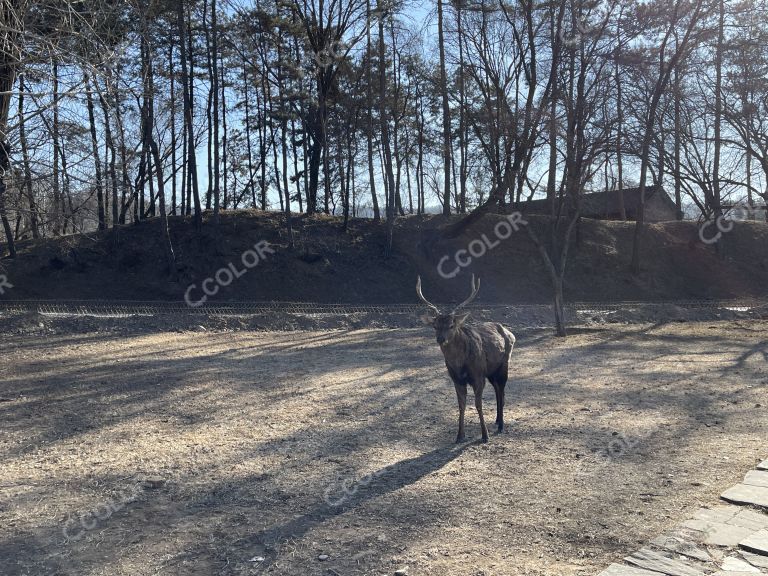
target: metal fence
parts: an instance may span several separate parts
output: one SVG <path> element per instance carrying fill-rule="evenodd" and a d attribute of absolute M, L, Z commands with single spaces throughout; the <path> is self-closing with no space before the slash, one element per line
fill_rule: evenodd
<path fill-rule="evenodd" d="M 240 316 L 280 313 L 308 315 L 390 314 L 417 314 L 425 308 L 420 304 L 374 304 L 287 302 L 234 302 L 210 303 L 197 307 L 191 307 L 182 301 L 37 300 L 0 300 L 0 311 L 11 312 L 37 312 L 42 314 L 57 315 L 121 317 L 137 315 L 152 316 L 166 314 L 177 314 Z M 630 310 L 637 308 L 647 309 L 657 307 L 662 308 L 672 306 L 689 310 L 716 309 L 747 311 L 757 309 L 768 309 L 768 300 L 737 300 L 729 301 L 685 300 L 687 301 L 575 302 L 567 304 L 566 309 L 569 313 L 583 312 L 605 313 Z M 536 312 L 553 309 L 550 304 L 490 304 L 473 304 L 466 309 L 477 312 L 487 312 L 492 314 Z"/>

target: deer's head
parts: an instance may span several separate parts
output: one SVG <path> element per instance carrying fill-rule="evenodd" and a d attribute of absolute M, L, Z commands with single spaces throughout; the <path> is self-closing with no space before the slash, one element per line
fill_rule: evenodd
<path fill-rule="evenodd" d="M 480 286 L 480 280 L 475 281 L 474 275 L 472 275 L 471 284 L 471 292 L 470 296 L 447 313 L 441 313 L 438 307 L 428 301 L 422 294 L 421 282 L 420 275 L 417 279 L 416 291 L 418 296 L 428 307 L 428 312 L 421 316 L 421 320 L 426 324 L 431 326 L 435 329 L 436 339 L 439 345 L 443 346 L 447 344 L 459 333 L 462 326 L 469 316 L 469 313 L 458 313 L 461 309 L 472 301 L 477 296 Z"/>

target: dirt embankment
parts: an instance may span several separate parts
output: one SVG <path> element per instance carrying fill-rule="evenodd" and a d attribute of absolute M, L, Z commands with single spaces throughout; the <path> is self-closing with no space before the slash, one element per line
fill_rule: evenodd
<path fill-rule="evenodd" d="M 241 211 L 224 214 L 217 230 L 207 221 L 201 233 L 194 233 L 191 220 L 178 217 L 169 219 L 177 263 L 177 280 L 168 279 L 156 221 L 150 220 L 101 233 L 34 242 L 21 242 L 17 260 L 4 259 L 0 271 L 14 288 L 3 290 L 0 299 L 183 300 L 187 290 L 194 301 L 202 296 L 202 283 L 224 269 L 220 276 L 228 286 L 216 281 L 217 293 L 209 297 L 208 303 L 235 301 L 273 301 L 372 303 L 415 302 L 414 279 L 421 273 L 428 298 L 447 303 L 464 298 L 472 272 L 482 277 L 483 286 L 478 303 L 549 303 L 550 285 L 546 270 L 525 228 L 526 224 L 545 237 L 541 219 L 526 217 L 527 223 L 510 230 L 503 215 L 487 214 L 450 238 L 447 229 L 461 217 L 406 217 L 397 221 L 393 256 L 384 259 L 385 226 L 368 220 L 353 220 L 345 232 L 340 219 L 324 216 L 294 218 L 292 247 L 281 214 Z M 673 222 L 648 226 L 643 242 L 643 273 L 636 277 L 628 271 L 634 223 L 583 220 L 576 232 L 566 275 L 566 298 L 571 301 L 614 301 L 763 298 L 768 292 L 768 224 L 740 221 L 723 239 L 723 256 L 717 256 L 714 247 L 701 242 L 695 222 Z M 275 251 L 265 254 L 254 267 L 246 253 L 265 240 Z"/>

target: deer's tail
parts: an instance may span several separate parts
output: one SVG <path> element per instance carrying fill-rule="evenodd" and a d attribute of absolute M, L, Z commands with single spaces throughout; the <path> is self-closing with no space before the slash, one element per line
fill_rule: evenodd
<path fill-rule="evenodd" d="M 500 324 L 496 324 L 496 328 L 504 340 L 505 344 L 505 358 L 509 358 L 511 354 L 513 348 L 516 341 L 515 336 L 506 328 Z"/>

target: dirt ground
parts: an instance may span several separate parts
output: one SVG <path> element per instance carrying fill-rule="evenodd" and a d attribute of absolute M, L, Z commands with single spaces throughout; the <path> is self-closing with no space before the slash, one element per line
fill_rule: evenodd
<path fill-rule="evenodd" d="M 439 350 L 429 329 L 377 329 L 303 332 L 153 332 L 129 335 L 97 333 L 0 336 L 0 569 L 2 575 L 114 576 L 251 574 L 347 576 L 359 574 L 386 575 L 405 567 L 410 575 L 467 575 L 564 576 L 593 574 L 716 499 L 767 453 L 768 321 L 731 321 L 582 328 L 563 341 L 537 329 L 519 333 L 507 398 L 508 432 L 480 445 L 477 415 L 468 409 L 467 432 L 475 441 L 455 446 L 457 407 Z M 487 419 L 495 418 L 490 385 L 484 393 Z"/>

